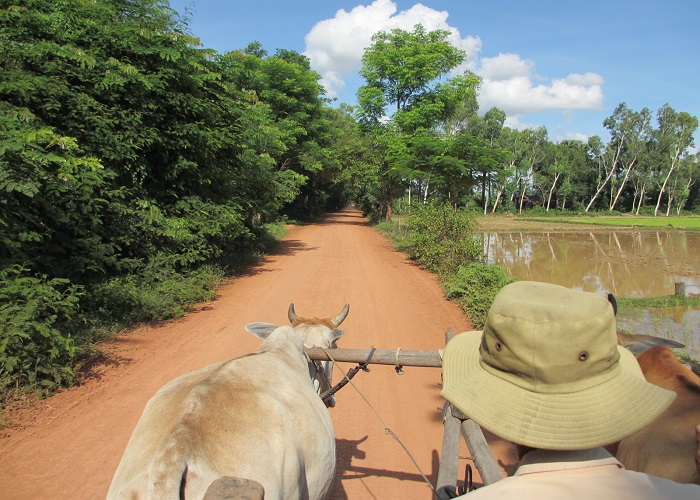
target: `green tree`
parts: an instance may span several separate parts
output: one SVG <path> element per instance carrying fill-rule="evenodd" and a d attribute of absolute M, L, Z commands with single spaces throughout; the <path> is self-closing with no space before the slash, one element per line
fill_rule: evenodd
<path fill-rule="evenodd" d="M 331 196 L 335 167 L 331 149 L 335 136 L 324 99 L 324 88 L 319 84 L 320 75 L 311 70 L 308 58 L 294 51 L 281 49 L 269 57 L 259 43 L 254 42 L 242 51 L 233 51 L 219 59 L 225 68 L 225 77 L 231 79 L 245 94 L 247 101 L 266 108 L 272 127 L 277 129 L 273 136 L 278 143 L 274 151 L 270 151 L 270 157 L 275 163 L 274 181 L 283 190 L 278 200 L 285 200 L 286 209 L 298 216 L 305 217 L 326 209 Z"/>
<path fill-rule="evenodd" d="M 390 136 L 395 135 L 411 134 L 421 129 L 430 130 L 447 121 L 466 105 L 474 100 L 479 81 L 475 75 L 467 74 L 444 81 L 439 80 L 464 61 L 467 54 L 448 43 L 449 32 L 444 30 L 426 31 L 422 25 L 416 25 L 411 33 L 400 29 L 379 32 L 372 37 L 372 44 L 364 53 L 360 73 L 366 83 L 358 89 L 358 117 L 365 131 L 372 131 L 390 154 L 392 158 L 384 158 L 380 170 L 379 193 L 380 205 L 387 219 L 391 218 L 394 198 L 400 194 L 410 180 L 402 175 L 402 167 L 391 162 L 399 156 L 395 152 L 402 147 Z M 384 123 L 385 117 L 389 117 L 389 123 Z M 389 110 L 390 105 L 395 107 L 393 112 Z"/>
<path fill-rule="evenodd" d="M 658 110 L 657 114 L 658 128 L 655 132 L 655 137 L 658 147 L 661 152 L 664 163 L 661 169 L 663 180 L 660 188 L 654 215 L 658 214 L 661 201 L 671 177 L 681 164 L 684 158 L 688 153 L 688 149 L 694 146 L 694 140 L 693 135 L 698 126 L 698 119 L 685 112 L 677 113 L 667 104 Z M 670 212 L 673 200 L 669 192 L 667 216 Z"/>
<path fill-rule="evenodd" d="M 618 171 L 624 176 L 619 183 L 615 177 L 612 181 L 612 185 L 619 184 L 616 190 L 611 188 L 609 210 L 614 210 L 621 194 L 631 174 L 644 155 L 651 135 L 651 114 L 648 108 L 644 108 L 639 112 L 635 112 L 627 108 L 626 103 L 621 103 L 615 110 L 612 116 L 603 121 L 605 127 L 610 131 L 611 141 L 608 147 L 621 151 L 618 157 Z"/>
<path fill-rule="evenodd" d="M 534 186 L 534 173 L 540 168 L 548 147 L 547 131 L 545 127 L 540 127 L 536 129 L 526 129 L 521 132 L 519 140 L 516 142 L 519 150 L 519 158 L 516 164 L 516 173 L 518 180 L 519 199 L 517 201 L 517 208 L 519 212 L 522 212 L 525 199 L 528 192 Z"/>
<path fill-rule="evenodd" d="M 367 83 L 360 88 L 359 101 L 363 116 L 368 121 L 375 123 L 388 113 L 386 106 L 394 104 L 396 112 L 406 110 L 428 94 L 434 94 L 435 81 L 463 62 L 466 56 L 465 52 L 451 45 L 447 40 L 449 32 L 445 30 L 436 30 L 428 32 L 419 23 L 411 33 L 401 29 L 394 29 L 389 32 L 381 31 L 372 36 L 372 45 L 366 49 L 362 59 L 363 66 L 359 73 Z"/>
<path fill-rule="evenodd" d="M 587 144 L 578 140 L 565 140 L 555 146 L 556 150 L 556 161 L 560 164 L 556 171 L 561 171 L 561 180 L 558 185 L 556 193 L 558 206 L 563 210 L 570 206 L 574 207 L 582 202 L 589 194 L 590 179 L 592 164 L 587 152 Z"/>
<path fill-rule="evenodd" d="M 54 348 L 66 354 L 56 357 L 40 355 L 42 362 L 72 362 L 72 338 L 61 329 L 74 320 L 74 306 L 83 314 L 99 312 L 101 318 L 144 318 L 132 310 L 141 308 L 145 288 L 192 300 L 192 294 L 178 293 L 179 282 L 199 273 L 214 280 L 221 268 L 258 249 L 266 234 L 262 223 L 276 218 L 280 209 L 302 201 L 303 207 L 321 206 L 342 192 L 334 180 L 341 166 L 332 146 L 338 134 L 317 79 L 304 56 L 283 49 L 270 58 L 258 43 L 228 58 L 203 47 L 166 0 L 0 0 L 0 207 L 0 273 L 11 278 L 20 267 L 22 275 L 8 280 L 10 288 L 20 290 L 25 282 L 42 289 L 33 296 L 14 292 L 8 296 L 14 303 L 3 309 L 5 324 L 15 325 L 0 334 L 0 344 L 33 349 L 16 335 L 17 324 L 49 321 L 52 314 L 66 319 L 36 332 L 50 332 L 40 350 L 51 353 Z M 37 296 L 66 312 L 28 316 L 20 302 Z M 44 283 L 56 290 L 76 290 L 69 303 L 60 301 Z M 83 316 L 73 324 L 87 324 L 96 318 Z"/>
<path fill-rule="evenodd" d="M 473 164 L 476 168 L 481 182 L 481 196 L 484 213 L 486 215 L 491 197 L 491 192 L 494 187 L 499 191 L 498 185 L 502 187 L 509 157 L 506 150 L 501 147 L 501 137 L 507 113 L 497 108 L 490 108 L 483 117 L 475 116 L 470 120 L 468 132 L 486 143 L 486 147 L 476 151 L 478 158 L 474 157 Z M 495 204 L 497 204 L 501 196 L 497 194 Z"/>

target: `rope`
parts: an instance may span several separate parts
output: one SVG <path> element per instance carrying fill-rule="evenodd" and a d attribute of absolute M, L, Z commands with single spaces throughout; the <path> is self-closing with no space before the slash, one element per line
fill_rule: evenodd
<path fill-rule="evenodd" d="M 402 348 L 397 348 L 396 355 L 395 370 L 398 375 L 403 375 L 404 373 L 402 367 L 403 366 L 399 364 L 399 356 L 401 349 Z"/>
<path fill-rule="evenodd" d="M 347 375 L 337 384 L 335 386 L 324 392 L 320 395 L 321 399 L 325 400 L 336 393 L 343 387 L 361 370 L 368 372 L 369 370 L 367 366 L 370 362 L 376 349 L 372 347 L 366 361 L 349 370 Z"/>
<path fill-rule="evenodd" d="M 387 425 L 375 408 L 364 395 L 347 376 L 324 347 L 323 350 L 334 363 L 334 366 L 338 367 L 338 368 L 351 385 L 364 400 L 383 425 L 385 433 L 391 435 L 400 445 L 404 450 L 424 480 L 431 489 L 434 495 L 439 498 L 436 489 L 428 479 L 410 452 L 399 438 Z M 399 349 L 397 351 L 397 362 L 398 360 L 398 353 Z"/>

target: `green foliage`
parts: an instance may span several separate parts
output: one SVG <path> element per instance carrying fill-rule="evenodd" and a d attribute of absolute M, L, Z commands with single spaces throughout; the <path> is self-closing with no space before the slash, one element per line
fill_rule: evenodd
<path fill-rule="evenodd" d="M 472 106 L 476 99 L 476 90 L 480 82 L 475 75 L 468 74 L 439 81 L 464 60 L 467 54 L 448 42 L 449 31 L 441 30 L 427 31 L 420 23 L 410 32 L 399 29 L 376 33 L 372 38 L 372 44 L 364 53 L 360 73 L 366 82 L 358 91 L 358 104 L 357 115 L 363 130 L 373 135 L 376 144 L 377 168 L 371 194 L 365 198 L 372 202 L 362 207 L 375 219 L 382 217 L 391 218 L 394 198 L 402 196 L 407 182 L 419 177 L 428 177 L 430 173 L 416 171 L 431 169 L 426 163 L 431 157 L 436 161 L 434 168 L 448 173 L 438 179 L 448 182 L 456 179 L 463 166 L 462 162 L 439 151 L 442 145 L 430 147 L 431 151 L 410 151 L 411 134 L 420 135 L 413 142 L 425 142 L 427 133 L 449 121 L 459 111 Z M 405 152 L 414 158 L 400 162 Z M 394 113 L 387 109 L 392 104 L 396 106 Z"/>
<path fill-rule="evenodd" d="M 700 297 L 683 297 L 676 295 L 668 295 L 670 296 L 646 297 L 616 297 L 619 308 L 630 309 L 645 309 L 656 308 L 679 307 L 700 307 Z"/>
<path fill-rule="evenodd" d="M 475 328 L 479 329 L 484 326 L 487 314 L 495 296 L 504 286 L 517 280 L 509 276 L 506 270 L 499 266 L 478 262 L 474 262 L 464 266 L 460 266 L 455 274 L 446 284 L 447 298 L 457 300 L 468 314 Z"/>
<path fill-rule="evenodd" d="M 366 81 L 368 90 L 363 91 L 365 98 L 373 107 L 365 109 L 365 114 L 372 119 L 367 110 L 376 109 L 383 103 L 396 104 L 396 110 L 403 110 L 409 108 L 428 93 L 434 81 L 461 63 L 466 57 L 466 53 L 450 44 L 447 40 L 449 32 L 445 30 L 426 31 L 422 25 L 418 24 L 411 33 L 400 29 L 394 29 L 389 32 L 381 31 L 372 36 L 372 44 L 365 52 L 362 59 L 363 66 L 360 73 Z M 381 89 L 382 98 L 376 89 Z"/>
<path fill-rule="evenodd" d="M 347 202 L 340 179 L 345 152 L 333 148 L 348 123 L 337 119 L 326 105 L 318 74 L 310 70 L 308 58 L 283 48 L 269 58 L 260 45 L 222 55 L 199 46 L 199 39 L 190 34 L 186 18 L 179 17 L 164 0 L 8 0 L 0 2 L 0 227 L 0 269 L 26 268 L 39 277 L 21 276 L 29 288 L 64 312 L 36 313 L 35 330 L 43 319 L 59 352 L 54 357 L 35 354 L 36 344 L 19 343 L 15 329 L 7 345 L 13 350 L 2 376 L 21 384 L 30 379 L 23 356 L 38 360 L 33 378 L 70 384 L 70 371 L 90 343 L 106 329 L 182 314 L 192 302 L 210 298 L 214 285 L 224 272 L 232 273 L 261 254 L 274 238 L 268 229 L 284 209 L 306 215 Z M 71 355 L 59 341 L 68 318 L 68 300 L 85 293 L 71 314 Z M 9 311 L 29 300 L 16 290 L 19 277 L 7 295 Z M 70 291 L 63 304 L 48 291 L 63 286 Z"/>
<path fill-rule="evenodd" d="M 398 247 L 408 255 L 410 259 L 416 260 L 425 268 L 444 276 L 453 273 L 461 266 L 480 259 L 482 249 L 480 241 L 472 235 L 476 227 L 475 218 L 470 214 L 452 209 L 449 205 L 427 204 L 414 206 L 410 216 L 405 220 L 404 224 L 407 234 L 399 240 Z"/>
<path fill-rule="evenodd" d="M 31 275 L 28 269 L 20 266 L 15 266 L 0 271 L 0 383 L 4 389 L 14 381 L 45 389 L 51 389 L 58 385 L 73 383 L 72 363 L 76 348 L 70 330 L 70 326 L 78 310 L 80 297 L 83 293 L 82 287 L 71 284 L 67 279 L 49 278 L 45 275 Z"/>
<path fill-rule="evenodd" d="M 203 266 L 194 271 L 183 273 L 176 272 L 167 266 L 151 266 L 139 274 L 132 274 L 122 277 L 117 277 L 95 286 L 91 291 L 90 305 L 100 322 L 115 325 L 129 325 L 145 321 L 163 320 L 179 316 L 191 310 L 191 305 L 199 302 L 211 300 L 215 297 L 215 289 L 223 277 L 222 269 L 211 266 Z"/>

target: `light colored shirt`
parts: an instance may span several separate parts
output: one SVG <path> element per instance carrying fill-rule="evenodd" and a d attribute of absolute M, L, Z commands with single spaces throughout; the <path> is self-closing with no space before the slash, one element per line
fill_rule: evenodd
<path fill-rule="evenodd" d="M 582 499 L 606 500 L 611 499 L 658 500 L 663 499 L 684 500 L 682 499 L 700 500 L 700 485 L 680 483 L 642 473 L 626 470 L 619 461 L 602 448 L 589 449 L 591 450 L 567 451 L 533 450 L 524 456 L 515 474 L 490 485 L 475 490 L 458 498 L 465 500 L 476 500 L 480 498 L 499 499 L 575 500 Z"/>

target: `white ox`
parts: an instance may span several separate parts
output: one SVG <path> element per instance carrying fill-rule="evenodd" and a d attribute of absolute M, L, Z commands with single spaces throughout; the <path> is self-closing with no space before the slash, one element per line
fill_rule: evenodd
<path fill-rule="evenodd" d="M 213 482 L 226 478 L 238 478 L 262 485 L 266 499 L 323 499 L 328 494 L 335 472 L 335 439 L 330 416 L 309 376 L 309 362 L 304 353 L 304 340 L 312 346 L 333 347 L 343 332 L 336 329 L 348 313 L 348 304 L 335 318 L 322 320 L 313 317 L 308 324 L 299 321 L 291 304 L 289 320 L 296 324 L 294 328 L 257 323 L 248 330 L 265 339 L 256 352 L 224 362 L 212 364 L 179 377 L 162 387 L 148 403 L 132 435 L 111 483 L 106 499 L 202 499 Z"/>

